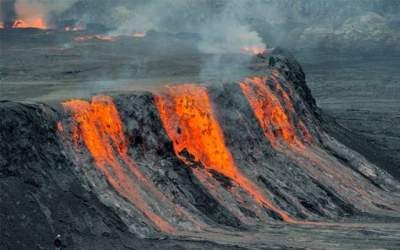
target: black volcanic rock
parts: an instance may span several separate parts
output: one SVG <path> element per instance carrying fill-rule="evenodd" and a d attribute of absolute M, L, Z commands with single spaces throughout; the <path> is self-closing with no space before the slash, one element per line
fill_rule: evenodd
<path fill-rule="evenodd" d="M 170 193 L 170 198 L 176 202 L 192 208 L 194 213 L 202 213 L 208 223 L 213 223 L 236 227 L 240 227 L 240 221 L 236 218 L 225 208 L 216 201 L 198 181 L 188 167 L 183 164 L 174 154 L 173 147 L 165 132 L 161 129 L 163 126 L 161 122 L 156 108 L 153 102 L 153 96 L 148 92 L 141 92 L 130 95 L 122 96 L 115 99 L 124 124 L 126 125 L 125 132 L 130 141 L 131 154 L 139 166 L 146 166 L 143 171 L 149 170 L 148 165 L 156 166 L 150 175 L 152 179 L 160 190 Z M 163 171 L 160 171 L 158 166 L 162 166 Z M 134 102 L 137 105 L 129 105 Z"/>
<path fill-rule="evenodd" d="M 261 185 L 264 185 L 269 192 L 269 196 L 273 198 L 274 202 L 297 217 L 305 219 L 314 219 L 320 217 L 336 217 L 357 213 L 352 204 L 343 202 L 335 193 L 324 188 L 319 182 L 308 175 L 301 167 L 294 163 L 289 161 L 279 153 L 277 153 L 265 139 L 256 119 L 252 114 L 252 110 L 247 101 L 236 84 L 228 85 L 228 84 L 221 87 L 215 87 L 210 91 L 216 108 L 218 117 L 223 127 L 228 146 L 233 153 L 233 155 L 238 165 L 242 167 L 244 172 L 250 176 L 259 173 L 255 177 Z M 230 109 L 236 110 L 234 112 L 224 112 Z M 242 122 L 234 122 L 238 120 Z"/>
<path fill-rule="evenodd" d="M 311 91 L 306 83 L 306 77 L 304 72 L 302 68 L 295 58 L 290 54 L 286 52 L 279 48 L 275 48 L 269 57 L 268 64 L 271 67 L 278 70 L 285 78 L 293 84 L 297 92 L 302 98 L 304 102 L 308 104 L 311 111 L 318 115 L 318 108 L 315 100 L 311 93 Z"/>
<path fill-rule="evenodd" d="M 157 247 L 164 249 L 197 249 L 205 247 L 212 249 L 241 249 L 233 246 L 226 247 L 212 243 L 187 241 L 182 242 L 165 238 L 141 239 L 129 232 L 128 227 L 112 209 L 102 203 L 74 168 L 73 163 L 64 147 L 63 138 L 57 131 L 57 123 L 61 118 L 60 113 L 46 105 L 18 103 L 3 101 L 0 105 L 0 164 L 0 249 L 52 249 L 55 236 L 61 234 L 64 247 L 68 249 L 151 249 Z M 213 204 L 205 199 L 205 204 Z"/>

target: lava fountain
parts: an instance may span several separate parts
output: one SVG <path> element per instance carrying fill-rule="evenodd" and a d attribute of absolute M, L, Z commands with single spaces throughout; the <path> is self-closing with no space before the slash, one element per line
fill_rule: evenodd
<path fill-rule="evenodd" d="M 47 25 L 45 21 L 42 18 L 38 17 L 34 17 L 36 18 L 23 19 L 19 19 L 15 20 L 12 26 L 12 28 L 30 28 L 43 29 L 47 29 Z"/>
<path fill-rule="evenodd" d="M 49 13 L 47 12 L 49 11 L 44 4 L 40 2 L 28 1 L 17 1 L 15 4 L 15 9 L 16 17 L 12 25 L 12 28 L 29 28 L 44 29 L 48 29 L 47 18 Z"/>

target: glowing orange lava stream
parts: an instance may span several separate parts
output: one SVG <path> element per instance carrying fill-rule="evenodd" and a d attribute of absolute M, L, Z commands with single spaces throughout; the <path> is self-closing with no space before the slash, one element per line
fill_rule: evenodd
<path fill-rule="evenodd" d="M 284 141 L 287 145 L 292 146 L 303 147 L 303 143 L 302 140 L 296 132 L 296 127 L 292 122 L 288 114 L 290 112 L 294 112 L 293 105 L 288 95 L 282 88 L 277 80 L 275 78 L 275 86 L 282 96 L 284 101 L 285 107 L 283 106 L 277 95 L 274 94 L 269 86 L 265 83 L 266 79 L 259 77 L 251 77 L 240 83 L 242 91 L 248 100 L 251 107 L 264 132 L 265 135 L 274 148 L 278 148 Z M 299 129 L 302 133 L 305 141 L 310 139 L 309 133 L 302 121 L 298 123 Z"/>
<path fill-rule="evenodd" d="M 348 189 L 356 194 L 363 194 L 363 198 L 371 196 L 366 192 L 364 188 L 357 188 L 357 180 L 352 179 L 352 175 L 347 168 L 343 166 L 330 157 L 326 152 L 318 148 L 303 144 L 303 142 L 310 142 L 312 139 L 311 135 L 304 123 L 300 120 L 296 125 L 290 121 L 288 114 L 295 112 L 292 100 L 283 88 L 279 80 L 279 72 L 273 69 L 271 76 L 277 93 L 281 95 L 283 100 L 281 104 L 278 97 L 272 91 L 266 82 L 266 78 L 255 77 L 248 79 L 244 82 L 240 83 L 242 90 L 252 107 L 256 117 L 264 131 L 266 137 L 277 150 L 281 149 L 276 146 L 283 146 L 277 142 L 282 137 L 296 156 L 292 156 L 288 151 L 287 156 L 302 165 L 313 174 L 315 170 L 316 166 L 320 166 L 322 171 L 332 176 L 338 176 L 335 178 L 341 185 L 350 188 Z M 305 164 L 299 160 L 298 156 L 302 157 L 308 161 L 313 163 L 314 167 L 310 169 L 307 167 L 311 164 Z M 340 167 L 340 171 L 334 170 L 331 166 Z M 281 132 L 280 135 L 275 132 L 274 134 L 273 130 Z M 294 94 L 289 89 L 290 97 Z M 297 135 L 302 134 L 303 140 Z M 300 132 L 296 134 L 296 129 Z M 346 171 L 348 173 L 343 175 Z M 285 108 L 287 109 L 285 114 Z M 274 111 L 275 109 L 280 111 Z"/>
<path fill-rule="evenodd" d="M 139 190 L 135 184 L 129 178 L 122 164 L 127 165 L 140 181 L 144 181 L 145 177 L 139 173 L 136 166 L 128 156 L 128 149 L 120 117 L 111 97 L 103 96 L 94 96 L 91 103 L 81 100 L 71 100 L 62 104 L 68 110 L 72 112 L 75 124 L 72 128 L 73 140 L 77 147 L 80 139 L 82 139 L 93 158 L 97 167 L 106 177 L 115 190 L 132 203 L 146 216 L 154 223 L 157 228 L 164 232 L 174 232 L 175 230 L 171 225 L 162 218 L 153 212 L 141 195 Z"/>
<path fill-rule="evenodd" d="M 346 168 L 342 166 L 339 172 L 330 167 L 335 165 L 334 161 L 326 160 L 331 158 L 322 151 L 325 156 L 318 155 L 319 150 L 303 142 L 310 142 L 312 137 L 302 120 L 298 121 L 297 126 L 289 117 L 290 112 L 294 112 L 293 103 L 278 81 L 276 72 L 273 72 L 271 79 L 274 81 L 275 94 L 266 82 L 266 78 L 257 77 L 249 78 L 239 84 L 242 91 L 248 100 L 259 123 L 264 132 L 266 138 L 270 141 L 272 146 L 277 150 L 282 151 L 284 145 L 288 146 L 291 151 L 285 151 L 286 155 L 303 166 L 314 178 L 318 178 L 317 167 L 331 176 L 336 176 L 339 183 L 343 186 L 349 187 L 349 192 L 360 193 L 366 198 L 370 195 L 361 188 L 353 189 L 358 186 L 350 183 L 357 183 L 350 172 L 343 175 L 342 173 L 350 171 Z M 308 221 L 295 221 L 296 224 L 323 225 L 335 225 L 335 223 L 318 222 Z M 307 160 L 307 164 L 298 160 L 299 156 Z M 295 157 L 291 152 L 296 153 Z M 282 97 L 282 102 L 278 96 Z"/>
<path fill-rule="evenodd" d="M 199 161 L 207 169 L 213 170 L 231 179 L 254 198 L 260 204 L 273 211 L 285 221 L 295 223 L 296 221 L 290 217 L 287 213 L 276 206 L 267 198 L 260 188 L 244 175 L 238 169 L 230 152 L 226 146 L 223 133 L 214 114 L 212 105 L 205 87 L 193 84 L 183 84 L 185 85 L 170 86 L 163 89 L 155 94 L 155 101 L 164 127 L 169 137 L 173 143 L 175 154 L 184 162 L 189 164 L 188 159 L 183 156 L 181 152 L 185 150 L 193 156 L 195 161 Z"/>

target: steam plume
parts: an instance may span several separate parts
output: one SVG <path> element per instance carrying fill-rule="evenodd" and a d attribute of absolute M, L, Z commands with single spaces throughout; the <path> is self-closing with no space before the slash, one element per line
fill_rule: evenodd
<path fill-rule="evenodd" d="M 52 16 L 56 16 L 71 7 L 77 0 L 65 0 L 61 1 L 47 0 L 0 0 L 0 19 L 3 23 L 5 28 L 18 27 L 50 28 L 54 25 L 51 22 Z"/>
<path fill-rule="evenodd" d="M 15 0 L 0 0 L 0 22 L 2 22 L 5 28 L 11 28 L 16 18 L 15 7 Z"/>

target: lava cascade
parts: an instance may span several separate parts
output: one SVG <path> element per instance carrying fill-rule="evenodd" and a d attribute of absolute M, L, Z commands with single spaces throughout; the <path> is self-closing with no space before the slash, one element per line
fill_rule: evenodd
<path fill-rule="evenodd" d="M 329 183 L 333 189 L 337 189 L 340 194 L 340 188 L 345 189 L 347 193 L 351 193 L 352 201 L 369 207 L 368 200 L 373 200 L 385 203 L 381 196 L 377 195 L 373 192 L 367 192 L 364 190 L 373 190 L 380 193 L 375 186 L 369 186 L 367 179 L 356 177 L 351 170 L 338 161 L 317 144 L 308 143 L 313 141 L 311 134 L 303 121 L 299 118 L 296 123 L 290 115 L 295 113 L 293 102 L 289 96 L 294 96 L 291 89 L 285 90 L 279 80 L 279 72 L 272 70 L 270 78 L 260 77 L 255 77 L 249 78 L 239 84 L 252 109 L 254 114 L 264 132 L 265 136 L 274 149 L 284 153 L 287 157 L 301 166 L 315 179 L 320 180 L 325 183 Z M 326 178 L 325 173 L 330 177 L 335 176 L 334 183 L 331 178 Z M 312 222 L 302 222 L 309 225 Z M 287 147 L 290 150 L 282 150 Z"/>
<path fill-rule="evenodd" d="M 183 84 L 185 85 L 170 86 L 163 89 L 155 94 L 155 102 L 161 118 L 164 127 L 173 144 L 175 154 L 184 162 L 189 166 L 194 162 L 201 162 L 206 169 L 215 171 L 229 178 L 235 182 L 248 193 L 260 204 L 273 211 L 286 222 L 296 222 L 288 214 L 276 206 L 268 199 L 265 196 L 261 189 L 256 185 L 238 169 L 228 148 L 226 147 L 223 133 L 214 114 L 212 105 L 206 88 L 202 86 L 193 84 Z M 194 159 L 189 159 L 183 154 L 186 150 Z"/>
<path fill-rule="evenodd" d="M 303 147 L 303 141 L 308 141 L 311 139 L 310 134 L 301 120 L 296 126 L 290 116 L 290 113 L 294 113 L 294 107 L 287 93 L 285 92 L 276 78 L 272 79 L 276 88 L 280 94 L 282 98 L 281 98 L 266 84 L 267 78 L 257 77 L 251 77 L 240 83 L 241 90 L 246 97 L 264 133 L 274 148 L 282 146 L 283 142 L 290 146 Z M 301 137 L 298 131 L 301 131 Z"/>
<path fill-rule="evenodd" d="M 129 178 L 123 166 L 128 166 L 129 170 L 135 174 L 140 181 L 144 181 L 145 177 L 138 172 L 137 167 L 129 157 L 127 143 L 123 132 L 123 128 L 119 113 L 116 108 L 111 97 L 103 96 L 94 96 L 91 103 L 81 100 L 71 100 L 62 104 L 68 110 L 72 112 L 75 124 L 72 128 L 73 141 L 76 147 L 79 147 L 80 138 L 82 139 L 94 160 L 97 167 L 106 177 L 115 190 L 132 203 L 162 231 L 167 232 L 176 231 L 169 223 L 153 212 L 142 196 L 137 186 Z"/>

